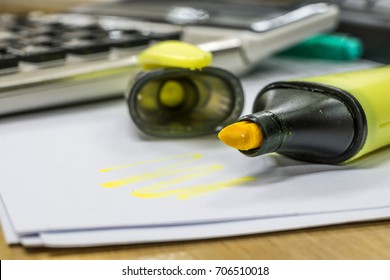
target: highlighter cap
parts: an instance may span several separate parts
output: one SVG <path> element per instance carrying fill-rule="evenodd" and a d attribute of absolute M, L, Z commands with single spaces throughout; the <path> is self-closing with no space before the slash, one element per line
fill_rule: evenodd
<path fill-rule="evenodd" d="M 149 135 L 161 137 L 190 137 L 216 133 L 225 126 L 235 121 L 240 115 L 243 109 L 244 99 L 243 90 L 240 82 L 236 76 L 223 69 L 211 67 L 206 67 L 200 70 L 193 70 L 181 68 L 169 68 L 143 72 L 139 74 L 128 93 L 127 102 L 131 118 L 140 130 Z"/>
<path fill-rule="evenodd" d="M 239 79 L 226 70 L 207 66 L 213 61 L 211 53 L 203 50 L 196 46 L 188 43 L 177 41 L 165 41 L 154 45 L 142 52 L 137 58 L 138 63 L 145 70 L 141 72 L 130 82 L 130 88 L 126 94 L 130 115 L 137 127 L 146 134 L 162 137 L 189 137 L 217 133 L 222 127 L 235 121 L 242 113 L 244 99 L 243 92 Z"/>
<path fill-rule="evenodd" d="M 194 45 L 180 41 L 169 40 L 154 44 L 145 50 L 137 56 L 137 63 L 145 69 L 174 68 L 184 68 L 194 70 L 204 68 L 212 63 L 212 53 L 205 51 Z"/>

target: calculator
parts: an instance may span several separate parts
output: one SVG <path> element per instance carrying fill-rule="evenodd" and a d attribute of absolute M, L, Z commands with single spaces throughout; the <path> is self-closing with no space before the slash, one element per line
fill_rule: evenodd
<path fill-rule="evenodd" d="M 107 4 L 97 4 L 78 7 L 66 12 L 50 13 L 35 11 L 22 16 L 6 13 L 0 14 L 0 116 L 9 115 L 112 98 L 122 97 L 130 79 L 140 70 L 136 58 L 140 52 L 154 43 L 166 40 L 180 40 L 194 44 L 213 54 L 213 65 L 224 68 L 238 75 L 248 72 L 260 63 L 262 59 L 315 33 L 333 29 L 337 24 L 339 10 L 335 4 L 320 3 L 280 6 L 253 4 L 235 4 L 231 1 L 218 1 L 210 3 L 203 1 L 126 1 Z"/>

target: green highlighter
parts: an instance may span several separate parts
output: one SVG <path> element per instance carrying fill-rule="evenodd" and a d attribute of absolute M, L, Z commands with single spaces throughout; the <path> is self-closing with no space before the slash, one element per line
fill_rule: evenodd
<path fill-rule="evenodd" d="M 363 46 L 361 41 L 357 38 L 349 36 L 342 34 L 320 34 L 312 37 L 278 54 L 280 55 L 287 56 L 294 56 L 308 58 L 315 58 L 333 60 L 337 60 L 348 61 L 357 59 L 361 57 L 363 52 Z"/>

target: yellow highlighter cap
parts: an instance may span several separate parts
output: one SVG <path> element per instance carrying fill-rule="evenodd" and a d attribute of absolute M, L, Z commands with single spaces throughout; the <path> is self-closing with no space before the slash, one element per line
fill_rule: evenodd
<path fill-rule="evenodd" d="M 137 59 L 137 63 L 147 69 L 167 67 L 173 67 L 184 68 L 192 70 L 204 68 L 212 63 L 212 53 L 205 51 L 194 45 L 179 41 L 171 41 L 166 41 L 154 44 L 138 55 Z"/>

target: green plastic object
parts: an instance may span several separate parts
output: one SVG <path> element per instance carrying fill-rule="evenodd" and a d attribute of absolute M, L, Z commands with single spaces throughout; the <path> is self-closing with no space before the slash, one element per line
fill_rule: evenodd
<path fill-rule="evenodd" d="M 280 55 L 289 56 L 294 56 L 308 58 L 315 58 L 333 60 L 338 60 L 349 61 L 357 59 L 361 57 L 363 52 L 363 45 L 361 41 L 357 38 L 356 38 L 341 34 L 320 34 L 309 38 L 301 43 L 290 48 L 280 53 Z"/>

